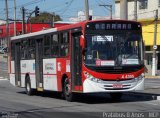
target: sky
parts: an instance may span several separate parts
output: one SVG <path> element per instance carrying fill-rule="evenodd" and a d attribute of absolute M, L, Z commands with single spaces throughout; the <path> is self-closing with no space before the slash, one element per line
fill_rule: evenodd
<path fill-rule="evenodd" d="M 46 11 L 51 13 L 55 12 L 57 14 L 61 16 L 61 17 L 64 21 L 68 21 L 70 17 L 77 17 L 78 10 L 79 11 L 84 11 L 84 0 L 16 0 L 17 12 L 17 19 L 21 19 L 21 13 L 20 9 L 23 5 L 24 6 L 28 13 L 32 12 L 35 8 L 37 5 L 40 9 L 40 12 L 42 12 Z M 92 10 L 93 10 L 93 15 L 96 16 L 109 16 L 109 10 L 106 10 L 108 9 L 101 6 L 98 5 L 101 4 L 113 5 L 113 10 L 114 8 L 114 0 L 88 0 L 89 2 L 89 9 Z M 9 16 L 9 18 L 13 19 L 14 17 L 14 0 L 8 0 Z M 5 0 L 0 0 L 0 19 L 5 19 L 6 15 L 5 14 Z M 114 10 L 113 11 L 114 13 Z"/>

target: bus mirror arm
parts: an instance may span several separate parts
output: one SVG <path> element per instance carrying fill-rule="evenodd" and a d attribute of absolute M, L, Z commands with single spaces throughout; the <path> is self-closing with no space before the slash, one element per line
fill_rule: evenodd
<path fill-rule="evenodd" d="M 87 50 L 88 49 L 84 48 L 82 50 L 82 54 L 85 55 L 85 54 Z"/>

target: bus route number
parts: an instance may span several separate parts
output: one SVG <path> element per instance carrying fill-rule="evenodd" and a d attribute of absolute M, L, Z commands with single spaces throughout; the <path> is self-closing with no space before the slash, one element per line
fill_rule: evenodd
<path fill-rule="evenodd" d="M 134 75 L 128 74 L 126 75 L 122 75 L 122 78 L 124 79 L 127 78 L 125 79 L 134 78 Z"/>

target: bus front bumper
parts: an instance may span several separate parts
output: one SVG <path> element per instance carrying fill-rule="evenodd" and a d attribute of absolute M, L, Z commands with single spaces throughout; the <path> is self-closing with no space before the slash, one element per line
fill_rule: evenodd
<path fill-rule="evenodd" d="M 137 91 L 144 90 L 144 77 L 139 80 L 137 80 L 137 78 L 129 80 L 117 81 L 102 81 L 102 80 L 99 82 L 88 79 L 85 80 L 83 84 L 83 92 L 85 93 L 89 93 L 104 92 L 122 92 Z"/>

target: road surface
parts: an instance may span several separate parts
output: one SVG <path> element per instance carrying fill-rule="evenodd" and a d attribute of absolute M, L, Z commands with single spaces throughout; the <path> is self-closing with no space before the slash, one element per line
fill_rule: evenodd
<path fill-rule="evenodd" d="M 111 99 L 109 95 L 105 94 L 83 95 L 77 95 L 75 102 L 68 102 L 62 99 L 61 100 L 60 94 L 54 92 L 36 93 L 36 95 L 31 96 L 27 96 L 25 93 L 25 89 L 23 88 L 18 88 L 11 85 L 8 80 L 4 78 L 8 78 L 7 71 L 7 66 L 6 62 L 0 62 L 0 113 L 0 117 L 5 118 L 39 118 L 103 118 L 108 116 L 104 113 L 113 112 L 113 113 L 117 112 L 121 112 L 130 113 L 134 112 L 139 113 L 140 111 L 140 115 L 144 115 L 141 113 L 147 113 L 152 116 L 157 116 L 156 118 L 160 117 L 160 101 L 147 98 L 143 98 L 132 95 L 124 95 L 121 100 L 116 102 Z M 145 87 L 146 89 L 153 88 L 160 88 L 160 79 L 156 79 L 154 82 L 153 79 L 147 79 L 145 83 Z"/>

